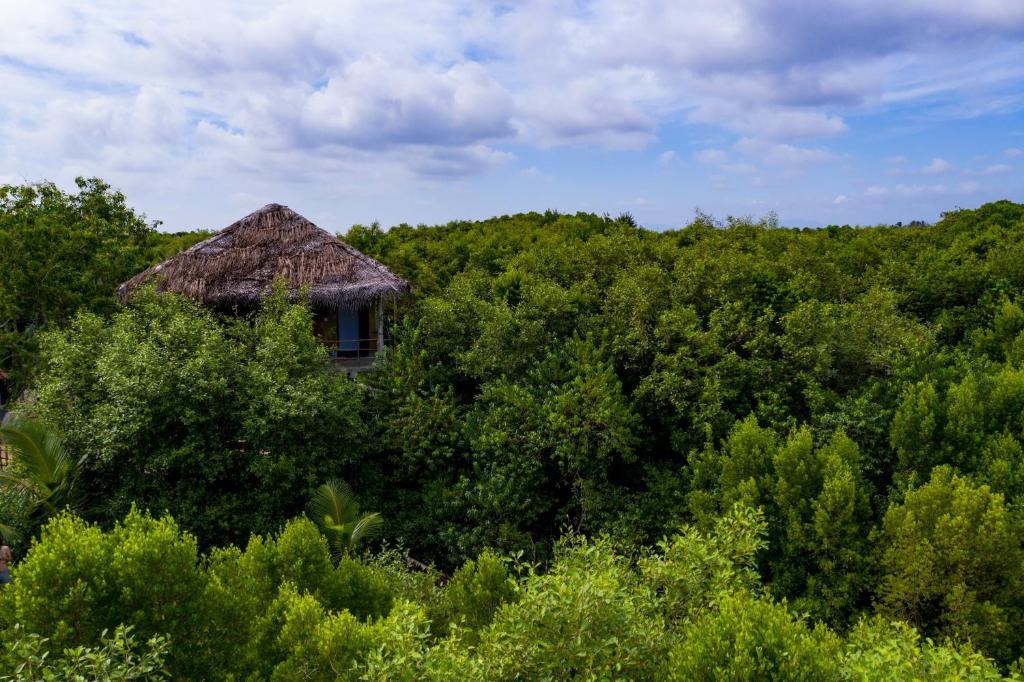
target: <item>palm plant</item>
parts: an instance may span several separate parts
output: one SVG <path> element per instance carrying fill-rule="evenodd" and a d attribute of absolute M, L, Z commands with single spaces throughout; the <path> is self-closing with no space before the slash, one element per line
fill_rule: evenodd
<path fill-rule="evenodd" d="M 78 498 L 75 483 L 85 458 L 75 460 L 67 451 L 60 436 L 41 421 L 8 414 L 0 426 L 0 440 L 10 451 L 10 464 L 0 471 L 0 486 L 12 489 L 26 496 L 34 512 L 47 516 L 65 508 L 74 508 Z M 3 529 L 5 534 L 12 529 Z"/>
<path fill-rule="evenodd" d="M 30 498 L 23 490 L 11 488 L 0 487 L 0 539 L 5 544 L 11 545 L 19 543 L 24 539 L 24 529 L 30 515 Z"/>
<path fill-rule="evenodd" d="M 319 487 L 309 503 L 309 511 L 312 518 L 326 537 L 333 557 L 336 561 L 356 547 L 361 540 L 378 535 L 383 525 L 383 518 L 378 512 L 360 514 L 358 504 L 350 487 L 344 482 L 338 479 L 331 479 Z"/>

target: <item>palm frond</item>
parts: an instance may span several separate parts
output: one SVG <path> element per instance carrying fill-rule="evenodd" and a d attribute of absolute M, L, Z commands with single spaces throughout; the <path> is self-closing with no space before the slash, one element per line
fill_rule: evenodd
<path fill-rule="evenodd" d="M 0 539 L 2 539 L 4 544 L 13 544 L 19 542 L 23 539 L 22 533 L 15 528 L 6 524 L 0 523 Z"/>
<path fill-rule="evenodd" d="M 378 513 L 370 513 L 365 515 L 356 522 L 350 534 L 350 543 L 353 548 L 362 540 L 378 536 L 382 530 L 384 523 L 383 517 Z"/>
<path fill-rule="evenodd" d="M 314 521 L 320 526 L 342 526 L 353 511 L 358 511 L 351 489 L 345 482 L 337 479 L 331 479 L 319 487 L 310 502 L 309 508 Z"/>
<path fill-rule="evenodd" d="M 52 483 L 63 479 L 73 466 L 60 437 L 44 423 L 37 420 L 19 417 L 9 414 L 0 427 L 0 437 L 14 452 L 25 471 L 35 479 Z"/>
<path fill-rule="evenodd" d="M 351 488 L 343 481 L 332 478 L 317 489 L 308 505 L 309 514 L 325 536 L 333 557 L 337 560 L 357 545 L 362 539 L 372 537 L 380 533 L 384 518 L 378 513 L 360 514 L 359 507 Z"/>
<path fill-rule="evenodd" d="M 15 465 L 0 472 L 0 484 L 17 488 L 36 496 L 39 505 L 51 512 L 72 503 L 72 492 L 75 479 L 84 459 L 74 460 L 70 457 L 60 437 L 42 421 L 9 414 L 0 425 L 0 440 L 10 448 Z"/>

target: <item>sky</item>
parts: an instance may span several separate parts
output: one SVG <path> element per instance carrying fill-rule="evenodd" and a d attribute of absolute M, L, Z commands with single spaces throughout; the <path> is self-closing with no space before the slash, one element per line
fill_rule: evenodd
<path fill-rule="evenodd" d="M 698 210 L 719 217 L 777 215 L 782 225 L 871 224 L 937 220 L 944 211 L 1004 198 L 1024 202 L 1024 0 L 639 0 L 515 2 L 340 0 L 289 2 L 0 0 L 0 184 L 51 181 L 71 190 L 75 176 L 99 176 L 126 194 L 130 204 L 167 230 L 218 229 L 269 202 L 285 203 L 326 229 L 340 232 L 355 224 L 435 223 L 546 209 L 633 215 L 641 224 L 658 229 L 686 225 Z"/>

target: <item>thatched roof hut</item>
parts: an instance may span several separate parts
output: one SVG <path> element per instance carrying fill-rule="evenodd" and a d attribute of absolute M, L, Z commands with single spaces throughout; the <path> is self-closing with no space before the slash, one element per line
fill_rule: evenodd
<path fill-rule="evenodd" d="M 357 308 L 409 292 L 410 285 L 383 265 L 341 241 L 289 208 L 278 204 L 268 204 L 209 238 L 175 256 L 144 271 L 122 284 L 116 293 L 123 302 L 139 284 L 154 281 L 159 289 L 177 292 L 205 304 L 218 307 L 253 306 L 269 292 L 275 279 L 282 279 L 293 292 L 307 286 L 313 305 L 332 308 Z"/>

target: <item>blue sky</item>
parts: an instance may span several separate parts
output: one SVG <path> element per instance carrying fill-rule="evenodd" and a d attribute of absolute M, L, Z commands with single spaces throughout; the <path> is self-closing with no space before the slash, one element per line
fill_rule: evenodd
<path fill-rule="evenodd" d="M 7 0 L 0 25 L 0 183 L 51 180 L 68 187 L 76 175 L 98 175 L 125 192 L 132 204 L 168 229 L 219 228 L 268 202 L 286 203 L 327 229 L 342 230 L 355 223 L 432 223 L 532 210 L 630 212 L 644 225 L 660 228 L 686 224 L 698 208 L 719 217 L 776 213 L 783 225 L 870 224 L 938 218 L 942 211 L 1001 198 L 1024 201 L 1024 3 L 1019 0 L 800 0 L 560 1 L 500 3 L 444 1 L 375 2 L 80 2 Z"/>

